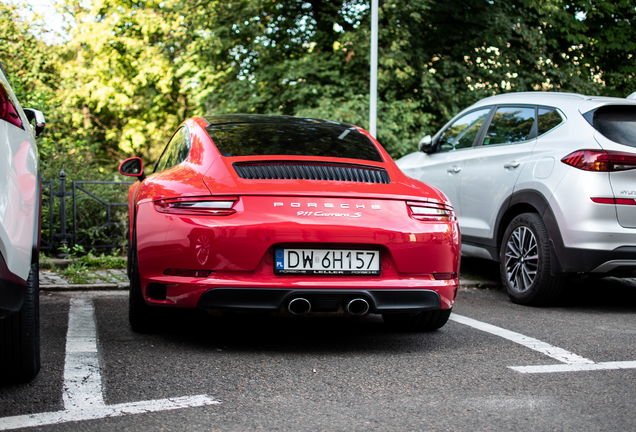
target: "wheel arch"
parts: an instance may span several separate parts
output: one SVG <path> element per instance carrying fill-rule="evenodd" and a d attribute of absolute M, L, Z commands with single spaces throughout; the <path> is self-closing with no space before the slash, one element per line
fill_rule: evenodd
<path fill-rule="evenodd" d="M 562 266 L 558 256 L 562 256 L 564 245 L 556 218 L 545 196 L 536 190 L 521 190 L 514 193 L 510 198 L 508 206 L 500 210 L 497 220 L 496 230 L 495 228 L 497 256 L 500 255 L 504 234 L 511 221 L 517 216 L 523 213 L 537 213 L 542 219 L 547 229 L 550 241 L 551 273 L 556 274 L 563 273 Z"/>

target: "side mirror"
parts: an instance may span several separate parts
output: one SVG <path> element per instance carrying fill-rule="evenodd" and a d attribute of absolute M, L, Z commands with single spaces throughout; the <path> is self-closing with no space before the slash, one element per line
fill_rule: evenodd
<path fill-rule="evenodd" d="M 44 130 L 46 124 L 44 116 L 42 112 L 34 109 L 27 108 L 23 110 L 30 124 L 35 124 L 34 128 L 35 132 L 35 137 L 39 138 Z"/>
<path fill-rule="evenodd" d="M 125 160 L 120 164 L 119 169 L 120 174 L 127 176 L 137 177 L 140 182 L 144 180 L 146 177 L 143 171 L 143 163 L 140 157 L 133 157 Z"/>
<path fill-rule="evenodd" d="M 430 135 L 427 135 L 421 139 L 418 145 L 418 147 L 420 151 L 428 154 L 432 153 L 433 149 L 433 144 L 432 139 Z"/>

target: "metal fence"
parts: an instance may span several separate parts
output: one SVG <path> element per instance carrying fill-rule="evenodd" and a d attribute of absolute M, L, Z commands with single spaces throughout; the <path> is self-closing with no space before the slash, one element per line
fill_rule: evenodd
<path fill-rule="evenodd" d="M 76 245 L 82 246 L 85 250 L 96 249 L 117 249 L 123 244 L 125 227 L 124 216 L 120 215 L 119 221 L 115 216 L 118 208 L 127 213 L 128 204 L 127 199 L 127 188 L 135 182 L 101 181 L 71 181 L 71 190 L 67 191 L 66 173 L 62 169 L 57 180 L 42 180 L 42 187 L 43 199 L 41 249 L 47 251 L 54 252 L 60 248 L 64 249 L 65 245 L 70 248 Z M 68 215 L 69 205 L 72 210 L 72 215 Z M 56 184 L 58 189 L 54 190 Z"/>

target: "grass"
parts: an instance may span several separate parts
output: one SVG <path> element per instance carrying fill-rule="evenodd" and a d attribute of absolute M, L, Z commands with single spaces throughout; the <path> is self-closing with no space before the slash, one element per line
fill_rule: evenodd
<path fill-rule="evenodd" d="M 91 252 L 85 253 L 82 247 L 67 251 L 67 263 L 63 263 L 57 264 L 50 259 L 53 258 L 41 253 L 40 258 L 40 267 L 49 270 L 64 274 L 67 270 L 75 274 L 82 274 L 89 270 L 93 271 L 97 270 L 124 269 L 127 267 L 127 258 L 121 255 L 119 250 L 114 251 L 112 254 L 108 255 L 103 254 L 95 255 Z M 63 270 L 60 269 L 61 266 L 67 265 L 68 262 L 68 268 Z"/>
<path fill-rule="evenodd" d="M 70 283 L 75 284 L 87 284 L 90 278 L 88 274 L 89 270 L 85 264 L 81 263 L 72 263 L 67 267 L 59 273 L 64 276 L 68 279 Z"/>
<path fill-rule="evenodd" d="M 77 258 L 75 262 L 85 265 L 88 269 L 95 270 L 118 269 L 126 268 L 127 264 L 127 258 L 116 255 L 106 255 L 102 254 L 98 256 L 93 255 L 92 253 L 87 253 L 89 254 Z"/>

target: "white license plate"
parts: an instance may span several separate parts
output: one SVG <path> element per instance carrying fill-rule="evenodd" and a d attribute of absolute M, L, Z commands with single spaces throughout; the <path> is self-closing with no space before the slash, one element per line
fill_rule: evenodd
<path fill-rule="evenodd" d="M 356 275 L 380 275 L 380 252 L 376 250 L 354 250 L 332 249 L 308 249 L 287 248 L 275 250 L 275 256 L 274 269 L 277 274 Z"/>

